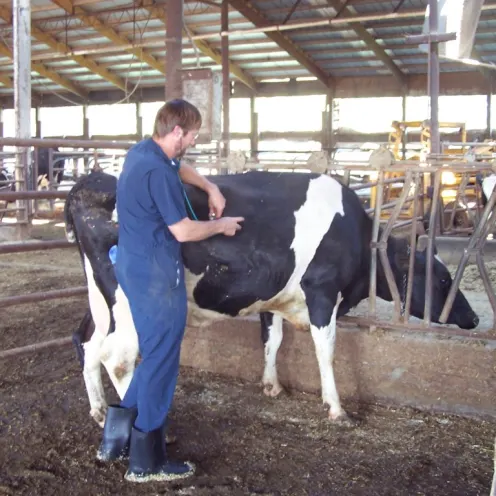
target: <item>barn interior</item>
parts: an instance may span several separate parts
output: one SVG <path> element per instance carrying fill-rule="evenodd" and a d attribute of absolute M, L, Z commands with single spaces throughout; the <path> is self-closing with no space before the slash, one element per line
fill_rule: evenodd
<path fill-rule="evenodd" d="M 202 473 L 194 483 L 172 486 L 170 494 L 357 494 L 369 487 L 369 494 L 488 494 L 493 475 L 495 402 L 496 324 L 495 191 L 484 192 L 483 181 L 496 172 L 494 84 L 496 73 L 495 0 L 0 0 L 0 266 L 6 275 L 0 285 L 2 320 L 0 427 L 7 434 L 0 443 L 0 463 L 8 468 L 0 477 L 0 492 L 11 494 L 80 494 L 135 493 L 114 473 L 94 462 L 93 453 L 100 431 L 87 414 L 89 407 L 70 338 L 87 306 L 87 286 L 76 248 L 65 240 L 63 216 L 64 198 L 78 179 L 96 167 L 118 176 L 128 148 L 151 133 L 155 114 L 164 101 L 183 96 L 199 107 L 204 120 L 197 144 L 184 159 L 204 174 L 241 173 L 254 170 L 327 173 L 355 191 L 383 236 L 375 235 L 374 261 L 381 260 L 381 242 L 394 235 L 406 237 L 413 251 L 422 243 L 427 254 L 427 303 L 432 299 L 433 257 L 440 256 L 452 274 L 453 294 L 459 286 L 480 318 L 477 328 L 468 332 L 447 324 L 432 322 L 428 303 L 424 320 L 410 316 L 392 287 L 393 303 L 382 301 L 374 294 L 338 322 L 335 368 L 339 391 L 360 425 L 351 432 L 330 424 L 319 408 L 320 380 L 312 338 L 286 322 L 279 358 L 281 383 L 290 394 L 277 399 L 260 397 L 250 406 L 249 395 L 257 396 L 264 352 L 257 318 L 235 318 L 203 329 L 188 328 L 183 346 L 181 379 L 173 424 L 185 441 L 177 449 L 179 454 L 196 457 Z M 28 456 L 22 446 L 35 431 L 33 452 Z M 57 439 L 59 428 L 73 450 Z M 386 453 L 380 461 L 374 461 L 374 452 Z M 256 443 L 265 438 L 266 453 Z M 208 428 L 198 419 L 206 414 Z M 298 466 L 307 475 L 295 476 Z M 204 453 L 215 451 L 212 462 Z"/>

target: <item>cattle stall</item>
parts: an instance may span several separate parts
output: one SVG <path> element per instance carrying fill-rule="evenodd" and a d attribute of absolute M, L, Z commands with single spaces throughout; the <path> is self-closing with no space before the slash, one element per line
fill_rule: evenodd
<path fill-rule="evenodd" d="M 406 310 L 396 303 L 374 302 L 377 318 L 373 320 L 374 297 L 341 320 L 337 339 L 336 372 L 344 402 L 357 425 L 341 426 L 328 422 L 317 394 L 319 381 L 313 345 L 308 335 L 287 325 L 279 357 L 281 381 L 288 391 L 276 399 L 264 396 L 258 382 L 262 373 L 263 351 L 258 322 L 251 318 L 233 319 L 202 330 L 188 327 L 182 354 L 182 370 L 171 421 L 173 432 L 180 437 L 171 454 L 193 459 L 201 470 L 196 478 L 167 486 L 172 494 L 338 494 L 487 494 L 491 484 L 495 409 L 494 367 L 496 350 L 491 302 L 477 266 L 471 263 L 458 282 L 481 317 L 481 330 L 467 331 L 416 320 L 401 322 Z M 122 480 L 124 462 L 108 467 L 94 460 L 101 430 L 90 418 L 81 372 L 70 338 L 87 308 L 84 278 L 78 253 L 62 241 L 64 229 L 60 223 L 33 224 L 29 242 L 0 245 L 0 262 L 4 274 L 0 282 L 2 383 L 0 461 L 4 469 L 0 475 L 0 490 L 7 494 L 129 494 L 137 492 Z M 380 223 L 379 213 L 388 210 L 393 212 L 383 224 L 387 237 L 400 229 L 413 242 L 412 229 L 416 222 L 396 221 L 404 204 L 415 200 L 419 171 L 411 163 L 397 167 L 404 184 L 402 197 L 392 205 L 377 203 L 369 212 Z M 467 252 L 486 267 L 489 281 L 494 277 L 493 261 L 481 259 L 496 197 L 494 193 L 480 216 L 475 235 L 468 240 Z M 320 172 L 350 176 L 364 165 L 331 165 Z M 383 165 L 377 166 L 378 180 L 351 185 L 352 189 L 386 187 Z M 62 192 L 23 193 L 25 197 L 65 197 Z M 231 169 L 238 174 L 253 166 L 238 160 Z M 375 237 L 376 258 L 380 258 L 383 239 Z M 450 164 L 455 169 L 472 173 L 467 164 Z M 435 229 L 429 229 L 426 245 L 432 247 Z M 105 385 L 110 397 L 117 398 L 107 379 Z M 304 173 L 312 164 L 293 168 Z M 152 489 L 158 493 L 167 490 L 159 484 Z M 448 266 L 455 278 L 458 265 Z"/>

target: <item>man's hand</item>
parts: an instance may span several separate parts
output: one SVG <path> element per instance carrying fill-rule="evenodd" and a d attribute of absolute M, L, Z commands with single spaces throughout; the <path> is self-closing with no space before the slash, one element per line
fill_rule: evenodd
<path fill-rule="evenodd" d="M 244 217 L 224 217 L 216 221 L 220 226 L 222 230 L 221 233 L 227 236 L 235 236 L 236 232 L 242 229 L 240 223 L 244 221 Z"/>
<path fill-rule="evenodd" d="M 211 184 L 208 191 L 209 218 L 214 219 L 220 219 L 224 210 L 226 202 L 224 197 L 217 186 L 218 185 Z"/>

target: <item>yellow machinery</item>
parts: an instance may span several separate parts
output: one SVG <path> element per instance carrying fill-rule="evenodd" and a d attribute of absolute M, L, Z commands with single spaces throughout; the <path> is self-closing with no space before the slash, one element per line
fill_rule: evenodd
<path fill-rule="evenodd" d="M 405 159 L 412 160 L 419 160 L 430 152 L 431 146 L 431 137 L 429 121 L 392 121 L 392 131 L 389 133 L 388 146 L 397 161 Z M 441 196 L 442 202 L 441 230 L 444 226 L 451 230 L 449 225 L 453 219 L 453 227 L 462 232 L 469 229 L 471 223 L 468 214 L 457 206 L 457 212 L 452 220 L 451 212 L 455 205 L 460 184 L 463 184 L 465 192 L 463 201 L 467 204 L 477 200 L 475 180 L 473 178 L 469 181 L 460 174 L 447 171 L 442 174 Z M 407 156 L 403 156 L 403 138 L 409 129 L 420 130 L 420 148 L 417 153 L 413 149 Z M 465 144 L 467 136 L 465 123 L 455 122 L 439 122 L 440 134 L 444 130 L 456 130 L 457 138 L 455 140 Z M 403 185 L 400 181 L 396 183 L 391 183 L 384 186 L 383 204 L 389 203 L 398 198 L 402 190 Z M 424 212 L 428 211 L 430 204 L 429 192 L 430 180 L 430 174 L 426 174 L 422 185 L 423 199 L 420 205 L 420 215 L 424 217 Z M 447 147 L 442 150 L 448 160 L 454 155 L 459 155 L 462 160 L 466 152 L 464 145 L 456 147 Z M 411 218 L 413 214 L 413 202 L 404 206 L 400 218 Z M 397 171 L 384 174 L 386 179 L 400 178 L 403 174 Z M 371 198 L 371 206 L 375 206 L 375 188 L 373 188 Z M 390 211 L 383 211 L 382 215 L 383 219 L 387 219 Z M 473 193 L 468 194 L 471 189 Z"/>

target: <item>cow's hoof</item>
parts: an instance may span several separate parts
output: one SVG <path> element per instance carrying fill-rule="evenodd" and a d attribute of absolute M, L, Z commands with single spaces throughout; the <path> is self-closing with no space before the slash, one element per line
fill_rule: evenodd
<path fill-rule="evenodd" d="M 338 414 L 329 412 L 329 420 L 333 423 L 340 426 L 347 427 L 353 427 L 357 426 L 357 421 L 348 416 L 347 412 L 341 411 L 337 413 Z"/>
<path fill-rule="evenodd" d="M 281 385 L 277 383 L 278 384 L 265 384 L 264 387 L 263 391 L 266 396 L 272 397 L 274 398 L 278 396 L 283 390 L 282 386 Z"/>
<path fill-rule="evenodd" d="M 106 415 L 106 408 L 100 407 L 102 408 L 94 408 L 90 410 L 90 415 L 101 428 L 105 427 L 104 426 Z"/>

